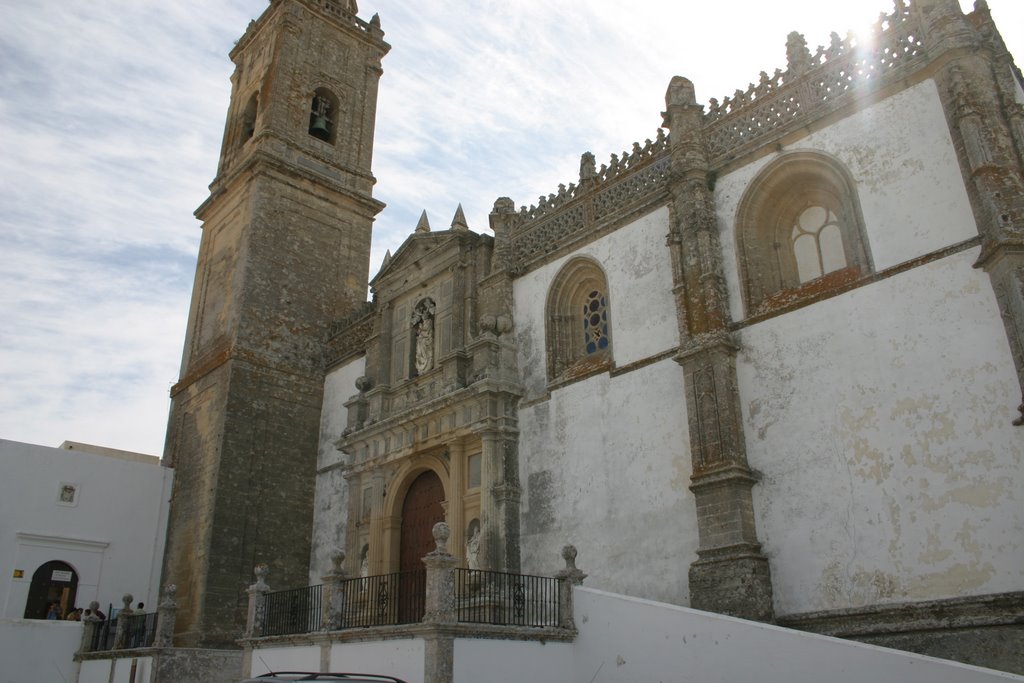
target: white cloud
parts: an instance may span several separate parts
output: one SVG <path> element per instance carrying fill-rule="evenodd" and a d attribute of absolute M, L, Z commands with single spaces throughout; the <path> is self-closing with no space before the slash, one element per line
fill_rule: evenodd
<path fill-rule="evenodd" d="M 201 1 L 113 0 L 92 4 L 39 0 L 31 3 L 4 2 L 0 34 L 0 207 L 0 317 L 0 437 L 54 444 L 66 438 L 149 452 L 162 450 L 169 385 L 176 380 L 200 230 L 192 216 L 215 173 L 233 66 L 226 55 L 249 21 L 266 7 L 266 0 Z M 393 49 L 383 64 L 375 154 L 376 196 L 390 205 L 375 223 L 372 275 L 386 249 L 396 250 L 426 208 L 434 229 L 445 229 L 460 201 L 474 230 L 484 230 L 495 197 L 506 195 L 526 205 L 576 179 L 580 153 L 590 150 L 601 161 L 656 133 L 668 80 L 677 73 L 694 81 L 699 99 L 720 98 L 785 64 L 785 38 L 790 29 L 804 33 L 812 46 L 868 23 L 890 6 L 886 0 L 823 4 L 816 0 L 698 3 L 604 0 L 431 1 L 361 0 L 362 17 L 378 12 Z M 1010 49 L 1024 56 L 1024 6 L 1012 0 L 989 0 Z"/>

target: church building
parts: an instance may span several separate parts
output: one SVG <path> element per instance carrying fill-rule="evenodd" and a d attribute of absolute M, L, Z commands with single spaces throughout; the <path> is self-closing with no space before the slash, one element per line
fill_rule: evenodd
<path fill-rule="evenodd" d="M 831 43 L 812 51 L 798 32 L 787 37 L 787 61 L 729 97 L 698 102 L 693 82 L 678 76 L 668 82 L 661 127 L 606 159 L 582 152 L 579 173 L 529 207 L 498 196 L 487 226 L 469 226 L 460 206 L 449 227 L 431 226 L 426 214 L 375 275 L 369 272 L 372 222 L 384 205 L 373 197 L 372 157 L 377 86 L 388 49 L 379 17 L 360 19 L 354 0 L 273 0 L 230 53 L 236 67 L 218 174 L 198 214 L 204 230 L 180 378 L 174 388 L 165 462 L 176 469 L 163 576 L 178 587 L 178 646 L 231 647 L 242 632 L 254 564 L 270 564 L 275 589 L 319 584 L 337 557 L 347 577 L 368 577 L 415 570 L 434 547 L 433 526 L 443 520 L 452 531 L 448 546 L 462 568 L 550 576 L 565 542 L 577 546 L 590 588 L 1024 673 L 1024 398 L 1024 80 L 982 1 L 965 14 L 956 0 L 900 0 L 878 20 L 871 48 L 833 33 Z"/>

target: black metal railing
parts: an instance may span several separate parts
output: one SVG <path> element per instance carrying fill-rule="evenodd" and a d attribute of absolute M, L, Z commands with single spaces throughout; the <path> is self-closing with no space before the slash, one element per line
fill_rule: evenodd
<path fill-rule="evenodd" d="M 262 626 L 259 636 L 283 635 L 312 632 L 320 629 L 321 613 L 321 584 L 302 588 L 268 593 L 263 596 L 263 615 Z"/>
<path fill-rule="evenodd" d="M 339 618 L 340 628 L 348 628 L 417 623 L 422 620 L 425 612 L 426 569 L 350 579 L 341 583 L 344 608 Z"/>
<path fill-rule="evenodd" d="M 539 627 L 560 626 L 558 583 L 556 578 L 478 570 L 456 569 L 455 587 L 457 616 L 460 622 Z"/>
<path fill-rule="evenodd" d="M 139 613 L 129 616 L 119 615 L 118 619 L 125 619 L 123 648 L 131 648 L 152 647 L 155 637 L 157 617 L 156 611 L 151 613 Z"/>
<path fill-rule="evenodd" d="M 85 622 L 84 627 L 92 630 L 86 640 L 86 651 L 105 651 L 113 649 L 116 632 L 116 618 L 95 622 Z"/>

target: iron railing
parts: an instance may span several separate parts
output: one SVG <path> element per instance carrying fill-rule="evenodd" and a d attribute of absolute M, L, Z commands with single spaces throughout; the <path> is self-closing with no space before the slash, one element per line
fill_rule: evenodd
<path fill-rule="evenodd" d="M 129 616 L 119 615 L 118 619 L 125 619 L 124 648 L 131 648 L 152 647 L 155 637 L 157 617 L 156 611 L 151 613 L 140 613 Z"/>
<path fill-rule="evenodd" d="M 114 650 L 117 645 L 116 638 L 119 620 L 124 620 L 124 640 L 120 645 L 120 649 L 151 647 L 155 639 L 157 619 L 157 612 L 133 614 L 129 616 L 121 615 L 102 621 L 86 622 L 84 627 L 91 630 L 86 639 L 85 650 L 94 652 Z"/>
<path fill-rule="evenodd" d="M 341 583 L 344 608 L 339 620 L 340 628 L 348 628 L 417 623 L 422 620 L 425 612 L 426 569 L 349 579 Z"/>
<path fill-rule="evenodd" d="M 560 623 L 558 578 L 477 570 L 455 569 L 455 606 L 458 622 L 531 627 L 558 627 Z M 331 616 L 332 628 L 345 629 L 418 623 L 423 620 L 426 604 L 426 569 L 349 579 L 339 584 L 341 613 Z M 263 596 L 262 621 L 258 636 L 286 635 L 319 631 L 322 625 L 322 584 L 304 588 L 268 593 Z"/>
<path fill-rule="evenodd" d="M 303 588 L 267 593 L 263 598 L 263 612 L 262 627 L 259 632 L 260 636 L 282 635 L 313 632 L 320 629 L 321 613 L 321 584 Z"/>
<path fill-rule="evenodd" d="M 558 579 L 547 577 L 468 569 L 456 569 L 455 587 L 457 616 L 460 622 L 537 627 L 560 626 Z"/>

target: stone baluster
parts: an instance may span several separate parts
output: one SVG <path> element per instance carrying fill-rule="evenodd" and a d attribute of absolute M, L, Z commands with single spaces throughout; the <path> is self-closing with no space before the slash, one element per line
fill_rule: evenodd
<path fill-rule="evenodd" d="M 556 573 L 555 577 L 558 581 L 558 594 L 559 626 L 568 629 L 575 629 L 575 624 L 573 616 L 573 588 L 582 584 L 587 575 L 576 567 L 575 561 L 577 556 L 577 549 L 572 545 L 565 545 L 562 550 L 562 557 L 565 562 L 565 568 Z"/>
<path fill-rule="evenodd" d="M 265 615 L 265 607 L 264 596 L 270 592 L 270 586 L 264 581 L 269 572 L 269 567 L 265 564 L 259 564 L 253 569 L 257 580 L 247 590 L 249 597 L 245 637 L 249 638 L 258 637 L 262 632 Z"/>
<path fill-rule="evenodd" d="M 133 599 L 132 594 L 124 594 L 122 597 L 123 608 L 118 613 L 113 649 L 124 649 L 126 645 L 126 639 L 128 631 L 128 622 L 133 613 L 131 606 Z"/>
<path fill-rule="evenodd" d="M 332 631 L 342 628 L 346 605 L 346 598 L 344 588 L 344 584 L 347 579 L 343 566 L 347 554 L 339 549 L 334 552 L 331 557 L 332 563 L 332 570 L 326 575 L 322 577 L 323 585 L 321 629 L 327 631 Z"/>
<path fill-rule="evenodd" d="M 175 627 L 177 605 L 175 596 L 177 589 L 175 584 L 167 584 L 164 589 L 163 600 L 159 603 L 154 647 L 168 648 L 173 646 L 173 638 Z"/>

